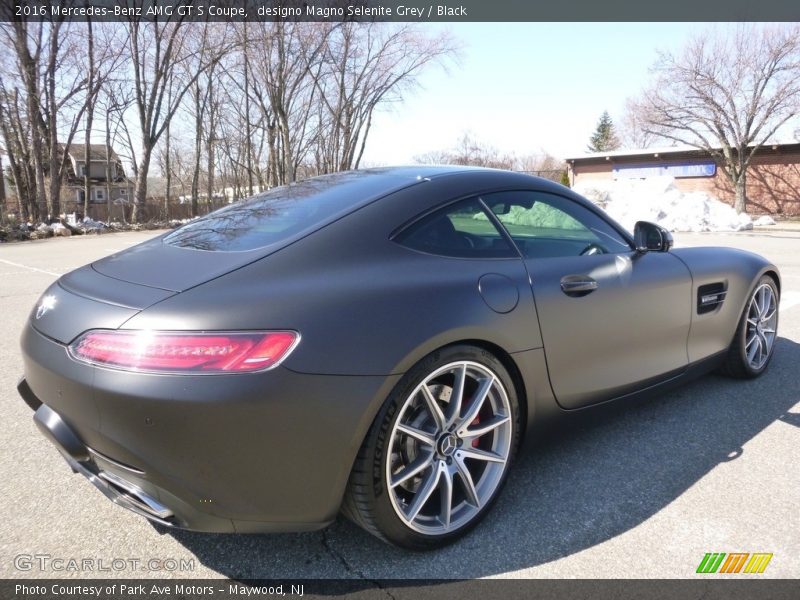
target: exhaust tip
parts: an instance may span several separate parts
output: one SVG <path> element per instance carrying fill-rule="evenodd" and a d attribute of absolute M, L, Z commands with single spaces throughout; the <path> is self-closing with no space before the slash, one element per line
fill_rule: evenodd
<path fill-rule="evenodd" d="M 106 471 L 101 471 L 98 475 L 130 502 L 139 509 L 149 514 L 162 519 L 167 519 L 175 515 L 172 511 L 149 495 L 136 485 L 118 476 Z"/>

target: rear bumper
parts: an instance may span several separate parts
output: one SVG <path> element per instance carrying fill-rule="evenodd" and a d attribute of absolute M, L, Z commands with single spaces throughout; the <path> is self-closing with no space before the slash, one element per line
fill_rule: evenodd
<path fill-rule="evenodd" d="M 74 433 L 52 409 L 45 405 L 41 405 L 34 414 L 34 421 L 42 433 L 55 445 L 74 472 L 82 475 L 108 498 L 117 504 L 140 515 L 166 526 L 176 526 L 176 522 L 173 511 L 159 502 L 136 485 L 112 473 L 103 471 L 91 457 L 89 449 L 80 443 Z"/>
<path fill-rule="evenodd" d="M 34 421 L 42 434 L 52 442 L 62 455 L 74 473 L 82 475 L 106 497 L 116 504 L 165 527 L 186 528 L 199 526 L 205 530 L 220 531 L 235 531 L 232 522 L 226 519 L 215 519 L 209 515 L 198 513 L 176 499 L 171 500 L 176 509 L 168 507 L 154 496 L 170 495 L 164 490 L 146 492 L 131 476 L 133 471 L 82 444 L 74 432 L 55 411 L 42 403 L 34 414 Z M 131 471 L 124 475 L 116 474 L 108 468 L 114 468 L 118 471 Z M 19 387 L 24 388 L 26 383 L 24 378 Z M 176 510 L 183 516 L 176 516 Z"/>
<path fill-rule="evenodd" d="M 35 414 L 36 424 L 66 458 L 67 462 L 114 502 L 162 525 L 208 532 L 263 532 L 308 530 L 322 528 L 336 518 L 354 457 L 376 412 L 399 377 L 322 376 L 295 373 L 283 367 L 264 373 L 226 376 L 184 376 L 132 373 L 83 365 L 70 358 L 64 345 L 44 336 L 28 325 L 21 336 L 26 375 L 18 390 Z"/>

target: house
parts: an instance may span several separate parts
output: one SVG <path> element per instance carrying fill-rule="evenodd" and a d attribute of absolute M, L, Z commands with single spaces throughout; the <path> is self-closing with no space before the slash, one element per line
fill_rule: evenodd
<path fill-rule="evenodd" d="M 123 204 L 132 199 L 134 185 L 132 181 L 127 178 L 121 160 L 112 148 L 107 156 L 107 147 L 103 144 L 90 144 L 88 171 L 91 187 L 89 204 L 108 204 L 107 194 L 110 188 L 110 201 L 115 204 Z M 82 211 L 85 196 L 84 179 L 86 171 L 85 159 L 85 146 L 81 144 L 71 144 L 67 150 L 69 159 L 64 184 L 68 191 L 62 199 L 68 212 L 70 206 L 73 202 L 78 210 Z M 110 173 L 110 182 L 106 178 L 107 166 Z M 63 151 L 66 146 L 60 143 L 59 148 Z"/>

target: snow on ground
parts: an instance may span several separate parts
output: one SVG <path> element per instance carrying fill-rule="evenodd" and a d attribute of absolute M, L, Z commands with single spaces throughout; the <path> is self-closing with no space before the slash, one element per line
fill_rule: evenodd
<path fill-rule="evenodd" d="M 771 217 L 767 215 L 765 215 L 756 219 L 752 224 L 756 227 L 771 226 L 776 225 L 776 221 Z"/>
<path fill-rule="evenodd" d="M 641 220 L 655 222 L 671 231 L 697 232 L 702 231 L 738 231 L 753 228 L 753 222 L 747 214 L 740 215 L 729 205 L 704 192 L 682 192 L 676 188 L 673 177 L 653 177 L 641 180 L 621 180 L 578 183 L 574 190 L 598 205 L 628 230 L 632 231 L 635 222 Z"/>

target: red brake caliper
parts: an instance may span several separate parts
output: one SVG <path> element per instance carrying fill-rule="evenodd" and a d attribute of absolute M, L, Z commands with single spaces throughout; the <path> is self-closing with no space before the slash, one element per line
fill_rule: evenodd
<path fill-rule="evenodd" d="M 471 443 L 472 448 L 477 448 L 479 444 L 479 438 L 475 438 Z M 479 424 L 480 420 L 479 416 L 476 416 L 476 417 L 473 422 L 470 423 L 470 427 Z"/>

